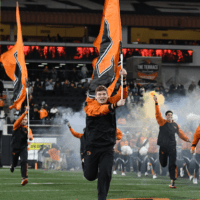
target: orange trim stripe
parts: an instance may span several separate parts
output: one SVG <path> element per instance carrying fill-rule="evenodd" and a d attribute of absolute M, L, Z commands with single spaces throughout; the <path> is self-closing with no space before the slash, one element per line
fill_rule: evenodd
<path fill-rule="evenodd" d="M 27 178 L 28 176 L 28 164 L 27 162 L 26 174 Z"/>
<path fill-rule="evenodd" d="M 177 167 L 176 165 L 175 172 L 175 178 L 177 178 Z"/>
<path fill-rule="evenodd" d="M 151 168 L 152 175 L 155 175 L 152 165 Z"/>

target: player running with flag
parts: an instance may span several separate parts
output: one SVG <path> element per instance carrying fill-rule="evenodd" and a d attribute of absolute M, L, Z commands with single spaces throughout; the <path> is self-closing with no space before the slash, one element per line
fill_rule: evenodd
<path fill-rule="evenodd" d="M 26 82 L 28 79 L 27 70 L 25 60 L 23 42 L 21 26 L 19 10 L 18 1 L 17 3 L 16 10 L 17 32 L 17 41 L 15 45 L 8 51 L 0 55 L 0 62 L 2 62 L 4 68 L 6 73 L 14 83 L 14 92 L 13 96 L 14 102 L 9 108 L 19 110 L 26 97 L 26 91 L 29 91 L 26 88 Z M 28 147 L 27 139 L 33 140 L 32 132 L 29 127 L 29 113 L 28 92 L 27 95 L 27 105 L 26 112 L 14 123 L 13 130 L 12 140 L 11 144 L 12 150 L 12 164 L 10 170 L 14 173 L 14 168 L 17 164 L 19 156 L 21 160 L 21 167 L 22 181 L 21 185 L 24 185 L 28 183 L 28 174 L 27 151 L 27 145 Z M 26 125 L 28 120 L 28 128 Z M 25 115 L 28 114 L 28 117 Z"/>
<path fill-rule="evenodd" d="M 19 119 L 14 123 L 13 128 L 13 132 L 11 141 L 12 159 L 12 163 L 10 169 L 10 170 L 13 174 L 14 170 L 15 166 L 16 167 L 18 162 L 18 158 L 20 157 L 21 165 L 21 172 L 22 180 L 21 185 L 23 186 L 27 184 L 28 182 L 28 164 L 27 159 L 28 155 L 27 148 L 28 144 L 27 139 L 32 140 L 33 140 L 33 137 L 31 129 L 27 127 L 27 114 L 29 109 L 27 106 L 25 113 L 23 113 Z"/>
<path fill-rule="evenodd" d="M 84 156 L 84 175 L 87 180 L 92 181 L 98 178 L 98 200 L 106 200 L 112 175 L 112 168 L 114 156 L 113 148 L 116 142 L 116 121 L 115 112 L 116 108 L 125 104 L 125 99 L 128 95 L 128 91 L 126 85 L 126 77 L 127 73 L 121 66 L 122 62 L 119 60 L 120 54 L 122 51 L 122 37 L 120 13 L 119 4 L 119 0 L 105 0 L 102 20 L 99 34 L 93 45 L 99 50 L 99 57 L 93 61 L 93 75 L 86 101 L 85 111 L 86 113 L 86 129 L 85 133 L 86 143 L 86 153 Z M 112 96 L 113 91 L 121 73 L 122 84 L 116 95 Z"/>

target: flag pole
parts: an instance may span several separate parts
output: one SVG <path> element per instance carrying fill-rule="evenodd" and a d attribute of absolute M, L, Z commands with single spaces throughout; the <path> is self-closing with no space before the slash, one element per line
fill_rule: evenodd
<path fill-rule="evenodd" d="M 26 88 L 27 100 L 27 107 L 29 108 L 28 113 L 28 118 L 27 116 L 28 124 L 28 135 L 29 133 L 29 109 L 30 111 L 29 105 L 28 92 L 28 88 Z"/>
<path fill-rule="evenodd" d="M 120 49 L 121 55 L 120 53 L 121 61 L 121 69 L 123 69 L 123 58 L 122 45 L 120 45 Z M 123 98 L 123 75 L 121 75 L 121 101 Z"/>

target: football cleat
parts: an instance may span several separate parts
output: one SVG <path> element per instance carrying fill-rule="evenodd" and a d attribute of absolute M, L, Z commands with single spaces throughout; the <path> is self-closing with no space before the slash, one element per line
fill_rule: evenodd
<path fill-rule="evenodd" d="M 125 176 L 126 175 L 123 171 L 122 174 L 122 176 Z"/>
<path fill-rule="evenodd" d="M 118 173 L 115 171 L 113 171 L 114 176 L 116 174 Z"/>
<path fill-rule="evenodd" d="M 148 176 L 148 172 L 145 172 L 145 176 Z"/>
<path fill-rule="evenodd" d="M 177 187 L 174 185 L 169 185 L 170 188 L 172 188 L 176 189 Z"/>
<path fill-rule="evenodd" d="M 14 168 L 12 164 L 10 167 L 11 174 L 12 173 L 14 172 Z"/>
<path fill-rule="evenodd" d="M 191 175 L 189 178 L 190 181 L 192 181 L 194 177 Z"/>
<path fill-rule="evenodd" d="M 153 174 L 153 179 L 156 179 L 157 178 L 156 173 L 154 176 Z"/>
<path fill-rule="evenodd" d="M 198 178 L 193 178 L 193 184 L 198 184 L 197 179 Z"/>
<path fill-rule="evenodd" d="M 138 174 L 138 177 L 141 177 L 141 172 L 138 172 L 137 176 Z"/>
<path fill-rule="evenodd" d="M 24 178 L 26 179 L 22 179 L 21 185 L 24 186 L 28 183 L 28 179 Z"/>

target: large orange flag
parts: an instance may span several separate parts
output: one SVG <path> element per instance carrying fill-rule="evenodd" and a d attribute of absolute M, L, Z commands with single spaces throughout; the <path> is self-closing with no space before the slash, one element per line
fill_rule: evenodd
<path fill-rule="evenodd" d="M 27 69 L 25 63 L 24 53 L 23 48 L 23 43 L 21 25 L 19 12 L 18 1 L 17 4 L 16 10 L 17 30 L 17 41 L 13 48 L 6 52 L 0 56 L 0 60 L 2 63 L 8 76 L 9 76 L 14 83 L 14 101 L 13 105 L 9 107 L 10 109 L 14 108 L 18 111 L 20 109 L 22 104 L 26 97 L 26 80 L 28 80 Z"/>
<path fill-rule="evenodd" d="M 111 96 L 114 89 L 116 83 L 119 77 L 119 70 L 121 69 L 120 56 L 122 44 L 122 39 L 121 20 L 120 15 L 119 0 L 105 0 L 102 19 L 101 21 L 101 25 L 99 34 L 94 43 L 94 47 L 95 46 L 99 52 L 99 57 L 93 60 L 93 73 L 92 80 L 90 84 L 88 96 L 90 98 L 94 98 L 95 94 L 95 90 L 99 85 L 103 85 L 107 87 L 109 96 Z"/>

